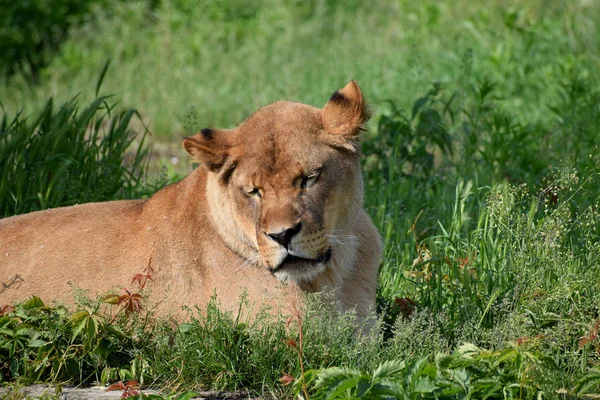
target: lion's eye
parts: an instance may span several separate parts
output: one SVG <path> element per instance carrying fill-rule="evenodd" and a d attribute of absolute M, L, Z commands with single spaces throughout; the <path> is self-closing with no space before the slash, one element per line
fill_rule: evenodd
<path fill-rule="evenodd" d="M 315 182 L 319 176 L 321 172 L 314 172 L 309 174 L 302 178 L 301 184 L 301 188 L 304 189 L 311 187 Z"/>
<path fill-rule="evenodd" d="M 254 197 L 261 197 L 260 192 L 261 191 L 257 188 L 253 188 L 249 190 L 246 190 L 246 194 L 249 196 Z"/>

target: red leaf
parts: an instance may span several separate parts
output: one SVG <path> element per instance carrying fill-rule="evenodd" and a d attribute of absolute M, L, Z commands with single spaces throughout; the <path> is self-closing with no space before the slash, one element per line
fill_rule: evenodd
<path fill-rule="evenodd" d="M 122 295 L 118 297 L 118 304 L 121 305 L 124 303 L 128 302 L 129 298 L 130 298 L 129 295 L 125 294 L 127 295 Z"/>
<path fill-rule="evenodd" d="M 403 298 L 397 298 L 394 300 L 395 304 L 399 307 L 400 311 L 405 318 L 407 318 L 411 317 L 417 306 L 417 303 L 413 300 L 407 297 Z"/>
<path fill-rule="evenodd" d="M 137 283 L 140 289 L 142 289 L 145 287 L 147 280 L 151 280 L 152 282 L 152 274 L 151 272 L 147 274 L 135 274 L 132 280 L 131 284 Z"/>
<path fill-rule="evenodd" d="M 142 308 L 142 301 L 144 297 L 139 293 L 132 293 L 128 290 L 124 288 L 126 294 L 119 296 L 118 303 L 120 306 L 124 307 L 126 314 L 136 312 L 140 312 Z"/>
<path fill-rule="evenodd" d="M 589 333 L 585 336 L 581 337 L 579 341 L 579 345 L 578 349 L 580 350 L 588 344 L 596 340 L 598 336 L 598 332 L 600 328 L 600 320 L 597 320 L 593 328 L 591 328 Z"/>
<path fill-rule="evenodd" d="M 519 337 L 516 341 L 517 346 L 521 346 L 522 345 L 530 340 L 530 337 L 526 336 L 522 337 Z"/>
<path fill-rule="evenodd" d="M 126 386 L 122 383 L 124 382 L 118 382 L 108 386 L 106 390 L 107 392 L 110 391 L 125 390 Z"/>
<path fill-rule="evenodd" d="M 131 295 L 129 306 L 127 307 L 126 312 L 140 312 L 142 308 L 141 301 L 143 298 L 142 294 L 136 293 Z"/>
<path fill-rule="evenodd" d="M 474 251 L 471 256 L 466 256 L 461 258 L 457 258 L 457 262 L 458 262 L 461 269 L 463 268 L 477 258 L 477 253 Z"/>
<path fill-rule="evenodd" d="M 8 305 L 1 306 L 0 309 L 0 316 L 3 316 L 8 314 L 14 311 L 14 307 L 11 307 L 13 306 L 6 304 Z"/>
<path fill-rule="evenodd" d="M 581 337 L 578 343 L 578 350 L 580 350 L 592 340 L 589 337 L 585 336 L 583 337 Z"/>
<path fill-rule="evenodd" d="M 138 389 L 139 387 L 139 382 L 136 380 L 129 380 L 126 385 L 126 388 L 129 389 Z"/>
<path fill-rule="evenodd" d="M 131 282 L 132 284 L 137 282 L 140 287 L 141 287 L 142 284 L 142 280 L 144 276 L 143 274 L 135 274 L 133 277 Z"/>
<path fill-rule="evenodd" d="M 284 385 L 288 385 L 294 382 L 295 380 L 295 378 L 287 374 L 285 374 L 279 379 Z"/>
<path fill-rule="evenodd" d="M 121 396 L 121 399 L 125 399 L 131 397 L 137 396 L 141 393 L 137 390 L 133 389 L 126 389 Z"/>
<path fill-rule="evenodd" d="M 297 344 L 293 339 L 289 339 L 285 341 L 286 344 L 291 347 L 297 348 Z"/>
<path fill-rule="evenodd" d="M 292 321 L 294 317 L 294 315 L 290 315 L 287 319 L 285 325 L 286 323 L 286 327 L 290 327 L 289 326 Z"/>

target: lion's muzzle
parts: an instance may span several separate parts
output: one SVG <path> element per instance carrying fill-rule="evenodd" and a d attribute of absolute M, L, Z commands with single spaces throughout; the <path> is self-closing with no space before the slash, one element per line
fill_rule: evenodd
<path fill-rule="evenodd" d="M 289 228 L 286 228 L 277 232 L 271 232 L 266 234 L 269 238 L 282 246 L 287 249 L 288 248 L 293 237 L 297 235 L 301 231 L 302 227 L 302 223 L 301 222 Z"/>
<path fill-rule="evenodd" d="M 279 280 L 284 281 L 290 280 L 301 281 L 309 280 L 316 276 L 325 270 L 325 266 L 332 259 L 332 249 L 330 248 L 316 258 L 312 259 L 300 257 L 289 253 L 277 267 L 271 270 L 271 273 L 276 276 Z"/>

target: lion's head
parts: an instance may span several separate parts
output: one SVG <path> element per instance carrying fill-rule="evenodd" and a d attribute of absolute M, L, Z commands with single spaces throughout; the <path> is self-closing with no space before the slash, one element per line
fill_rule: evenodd
<path fill-rule="evenodd" d="M 299 103 L 280 101 L 261 108 L 235 129 L 227 130 L 204 129 L 198 134 L 183 141 L 183 146 L 194 158 L 208 169 L 208 204 L 216 230 L 231 248 L 250 262 L 266 267 L 281 280 L 309 281 L 332 266 L 342 264 L 352 251 L 352 240 L 345 240 L 362 206 L 363 186 L 359 162 L 358 138 L 361 127 L 368 119 L 369 113 L 358 85 L 353 81 L 334 93 L 323 109 Z"/>

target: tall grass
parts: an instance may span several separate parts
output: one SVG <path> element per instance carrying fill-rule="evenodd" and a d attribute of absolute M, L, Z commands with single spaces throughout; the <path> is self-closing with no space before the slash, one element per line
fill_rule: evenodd
<path fill-rule="evenodd" d="M 3 109 L 0 118 L 0 217 L 86 202 L 128 198 L 142 194 L 141 188 L 148 160 L 148 147 L 144 144 L 147 131 L 139 135 L 131 128 L 132 122 L 139 116 L 135 110 L 120 112 L 114 110 L 115 104 L 109 104 L 113 99 L 109 96 L 100 96 L 85 108 L 80 107 L 78 97 L 58 107 L 53 99 L 48 100 L 42 111 L 27 117 L 22 110 L 12 117 Z"/>

